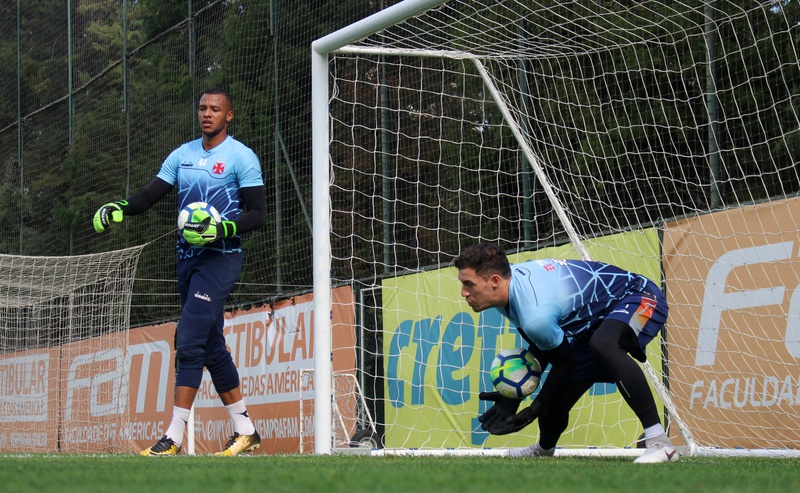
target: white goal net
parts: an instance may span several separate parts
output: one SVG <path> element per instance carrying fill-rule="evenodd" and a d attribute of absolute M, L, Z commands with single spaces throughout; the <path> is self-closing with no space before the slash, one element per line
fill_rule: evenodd
<path fill-rule="evenodd" d="M 376 426 L 367 406 L 366 401 L 359 383 L 352 373 L 338 372 L 333 372 L 331 384 L 331 445 L 334 449 L 365 448 L 359 437 L 366 441 L 376 438 Z M 314 428 L 314 394 L 312 390 L 314 386 L 314 369 L 304 369 L 300 371 L 301 387 L 301 396 L 299 402 L 299 450 L 301 454 L 314 450 L 313 432 Z"/>
<path fill-rule="evenodd" d="M 481 241 L 501 244 L 515 261 L 546 257 L 598 259 L 647 275 L 666 289 L 671 315 L 662 337 L 648 346 L 648 370 L 672 438 L 687 453 L 760 453 L 794 455 L 800 442 L 800 259 L 800 173 L 800 65 L 797 50 L 800 27 L 800 2 L 666 1 L 413 1 L 408 0 L 317 41 L 313 44 L 315 313 L 329 313 L 331 284 L 352 283 L 376 295 L 359 297 L 359 376 L 386 449 L 493 451 L 535 443 L 538 433 L 535 423 L 516 435 L 493 437 L 480 430 L 476 417 L 486 409 L 477 394 L 491 388 L 487 368 L 497 351 L 522 344 L 498 313 L 473 314 L 463 302 L 452 260 L 464 246 Z M 635 452 L 642 428 L 613 385 L 595 385 L 575 408 L 559 445 L 563 451 L 609 450 Z M 318 316 L 317 373 L 329 366 L 324 317 Z M 323 397 L 326 389 L 318 384 L 317 409 L 330 423 Z M 316 452 L 327 453 L 326 440 L 317 428 Z"/>
<path fill-rule="evenodd" d="M 128 425 L 128 336 L 131 295 L 138 261 L 143 245 L 122 250 L 82 256 L 42 257 L 0 255 L 0 452 L 72 452 L 76 453 L 129 452 L 131 448 Z"/>

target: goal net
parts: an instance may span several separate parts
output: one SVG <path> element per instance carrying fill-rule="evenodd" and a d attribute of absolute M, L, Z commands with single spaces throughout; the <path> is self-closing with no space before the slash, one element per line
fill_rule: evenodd
<path fill-rule="evenodd" d="M 0 451 L 17 453 L 34 452 L 63 452 L 86 453 L 130 452 L 128 408 L 129 356 L 127 351 L 131 296 L 137 264 L 143 245 L 111 252 L 81 256 L 43 257 L 0 255 Z"/>
<path fill-rule="evenodd" d="M 331 383 L 331 446 L 335 449 L 344 450 L 352 448 L 365 448 L 364 443 L 370 440 L 376 440 L 376 426 L 368 408 L 363 392 L 358 381 L 352 373 L 342 372 L 333 372 Z M 314 450 L 313 432 L 314 412 L 314 369 L 300 369 L 301 389 L 301 394 L 299 402 L 299 450 L 301 454 Z"/>
<path fill-rule="evenodd" d="M 671 314 L 662 336 L 649 345 L 646 368 L 673 441 L 690 454 L 761 453 L 795 455 L 800 436 L 800 374 L 799 207 L 800 77 L 796 40 L 800 33 L 799 2 L 680 1 L 600 2 L 424 0 L 403 2 L 314 42 L 312 55 L 314 158 L 314 278 L 316 313 L 329 313 L 331 285 L 350 284 L 376 295 L 358 296 L 359 376 L 386 450 L 494 452 L 535 443 L 539 432 L 535 424 L 516 434 L 497 438 L 482 431 L 476 419 L 487 407 L 477 394 L 491 388 L 487 369 L 498 350 L 523 345 L 509 323 L 493 310 L 474 315 L 463 302 L 452 261 L 462 247 L 481 241 L 503 245 L 513 262 L 546 257 L 597 259 L 643 274 L 665 287 Z M 558 452 L 636 454 L 643 429 L 612 384 L 597 384 L 575 406 Z M 316 452 L 330 451 L 330 411 L 323 398 L 331 391 L 317 381 Z M 316 373 L 329 371 L 327 317 L 318 316 Z"/>

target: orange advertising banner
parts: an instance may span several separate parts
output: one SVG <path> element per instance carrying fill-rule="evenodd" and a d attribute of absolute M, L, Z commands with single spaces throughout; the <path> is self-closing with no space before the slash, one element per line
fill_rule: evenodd
<path fill-rule="evenodd" d="M 14 451 L 22 453 L 43 452 L 56 452 L 58 444 L 58 407 L 49 405 L 51 396 L 57 394 L 58 390 L 51 387 L 51 382 L 58 382 L 57 373 L 59 368 L 58 349 L 45 349 L 17 353 L 13 356 L 0 358 L 0 452 Z"/>
<path fill-rule="evenodd" d="M 800 217 L 800 198 L 704 215 L 667 224 L 664 231 L 663 262 L 670 308 L 667 337 L 670 393 L 698 443 L 727 448 L 795 448 L 800 440 L 800 289 L 800 234 L 793 219 Z M 759 429 L 758 433 L 741 433 L 746 428 Z"/>
<path fill-rule="evenodd" d="M 262 439 L 258 453 L 296 453 L 300 446 L 300 398 L 313 401 L 314 383 L 302 385 L 301 370 L 314 368 L 313 296 L 309 294 L 278 302 L 273 306 L 226 314 L 225 338 L 240 375 L 242 393 L 250 415 Z M 173 323 L 161 326 L 132 330 L 130 347 L 142 354 L 141 363 L 132 361 L 130 415 L 134 432 L 131 437 L 134 449 L 139 450 L 151 445 L 164 433 L 171 419 L 174 378 Z M 213 453 L 222 449 L 233 431 L 228 414 L 217 395 L 208 373 L 205 373 L 195 401 L 195 445 L 197 454 Z M 353 373 L 355 366 L 354 298 L 351 288 L 344 287 L 333 290 L 333 370 Z M 304 424 L 305 435 L 313 434 L 313 421 Z M 169 346 L 169 363 L 165 365 L 166 351 Z"/>
<path fill-rule="evenodd" d="M 126 352 L 125 337 L 118 333 L 92 338 L 50 349 L 0 356 L 0 452 L 136 452 L 153 444 L 165 433 L 171 419 L 174 387 L 175 357 L 174 348 L 175 322 L 128 330 Z M 301 418 L 306 445 L 313 436 L 313 416 L 308 413 L 314 398 L 313 373 L 301 379 L 301 370 L 314 368 L 313 297 L 308 294 L 279 302 L 272 306 L 226 313 L 224 333 L 229 350 L 240 373 L 241 388 L 249 413 L 263 440 L 258 453 L 292 453 L 300 451 Z M 199 454 L 219 452 L 233 432 L 227 412 L 217 395 L 208 373 L 204 375 L 195 403 L 195 451 Z M 353 374 L 355 366 L 354 298 L 351 287 L 341 287 L 333 291 L 332 371 Z M 304 419 L 300 414 L 300 399 L 305 401 Z"/>
<path fill-rule="evenodd" d="M 60 392 L 52 397 L 52 402 L 58 403 L 61 417 L 58 428 L 60 436 L 59 451 L 69 453 L 104 452 L 126 452 L 125 439 L 128 433 L 126 410 L 128 401 L 128 355 L 124 346 L 124 339 L 117 333 L 63 345 L 60 352 Z"/>

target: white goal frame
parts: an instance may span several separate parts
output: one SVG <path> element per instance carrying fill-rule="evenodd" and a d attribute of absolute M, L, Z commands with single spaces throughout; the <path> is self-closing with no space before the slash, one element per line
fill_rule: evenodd
<path fill-rule="evenodd" d="M 445 0 L 405 0 L 367 18 L 317 40 L 312 45 L 312 103 L 313 191 L 314 305 L 316 314 L 326 314 L 332 311 L 331 286 L 330 148 L 329 115 L 329 55 L 336 53 L 355 53 L 369 55 L 411 55 L 423 57 L 439 57 L 471 60 L 483 80 L 492 100 L 496 103 L 522 152 L 544 190 L 573 247 L 583 259 L 591 259 L 590 254 L 550 185 L 537 155 L 529 146 L 496 87 L 478 58 L 465 52 L 404 50 L 360 47 L 353 44 L 390 26 L 397 24 L 445 3 Z M 315 341 L 315 454 L 332 454 L 331 439 L 332 410 L 331 405 L 331 319 L 325 316 L 317 316 L 314 329 Z M 668 412 L 671 425 L 676 427 L 687 445 L 682 451 L 686 455 L 705 456 L 730 456 L 743 455 L 800 457 L 800 450 L 753 450 L 723 449 L 698 446 L 660 377 L 648 362 L 642 367 Z M 373 455 L 408 454 L 465 454 L 506 455 L 505 450 L 476 449 L 472 450 L 387 450 L 373 451 Z M 599 456 L 638 456 L 643 451 L 634 449 L 599 449 L 573 450 L 558 450 L 558 455 Z"/>
<path fill-rule="evenodd" d="M 358 22 L 312 42 L 312 150 L 313 248 L 313 285 L 315 314 L 331 313 L 332 308 L 331 291 L 330 196 L 329 144 L 330 138 L 328 124 L 328 56 L 333 52 L 383 28 L 411 17 L 443 3 L 445 0 L 406 0 Z M 319 316 L 314 326 L 315 346 L 315 454 L 324 454 L 332 453 L 331 436 L 331 367 L 329 358 L 322 356 L 331 354 L 331 320 L 327 317 Z"/>
<path fill-rule="evenodd" d="M 366 49 L 348 45 L 379 30 L 442 4 L 444 0 L 406 0 L 361 21 L 316 41 L 312 45 L 312 117 L 314 230 L 314 296 L 316 313 L 330 313 L 332 306 L 329 294 L 331 287 L 329 274 L 331 269 L 330 255 L 329 164 L 328 141 L 328 55 L 334 51 L 378 55 L 398 52 L 390 49 Z M 537 157 L 526 143 L 519 128 L 509 113 L 499 93 L 478 58 L 460 52 L 424 51 L 412 53 L 417 56 L 467 58 L 473 62 L 519 143 L 524 153 L 568 233 L 571 242 L 584 259 L 589 260 L 590 256 L 549 184 Z M 315 453 L 320 454 L 331 454 L 333 410 L 331 406 L 330 367 L 328 358 L 316 357 L 314 370 L 319 376 L 315 390 L 316 411 L 315 428 Z M 315 355 L 331 354 L 330 320 L 326 317 L 318 317 L 315 327 Z M 647 373 L 673 417 L 677 417 L 666 390 L 649 364 L 645 363 Z M 641 450 L 626 450 L 604 449 L 588 451 L 588 455 L 639 455 Z M 483 449 L 458 452 L 464 455 L 504 455 L 506 451 Z M 379 450 L 376 455 L 436 453 L 432 451 Z M 681 433 L 691 444 L 691 436 L 679 419 L 675 419 Z M 574 451 L 583 456 L 587 451 Z"/>

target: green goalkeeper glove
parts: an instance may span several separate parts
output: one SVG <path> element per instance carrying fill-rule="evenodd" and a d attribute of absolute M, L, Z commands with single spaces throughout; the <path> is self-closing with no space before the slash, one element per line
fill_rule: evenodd
<path fill-rule="evenodd" d="M 115 202 L 105 204 L 98 209 L 93 218 L 93 225 L 96 232 L 101 233 L 114 222 L 118 223 L 122 221 L 124 216 L 122 207 L 126 207 L 129 203 L 123 199 Z"/>
<path fill-rule="evenodd" d="M 188 222 L 185 225 L 182 233 L 186 242 L 194 246 L 204 246 L 221 238 L 236 236 L 236 224 L 232 221 L 223 221 L 217 224 L 209 214 L 200 221 Z"/>

